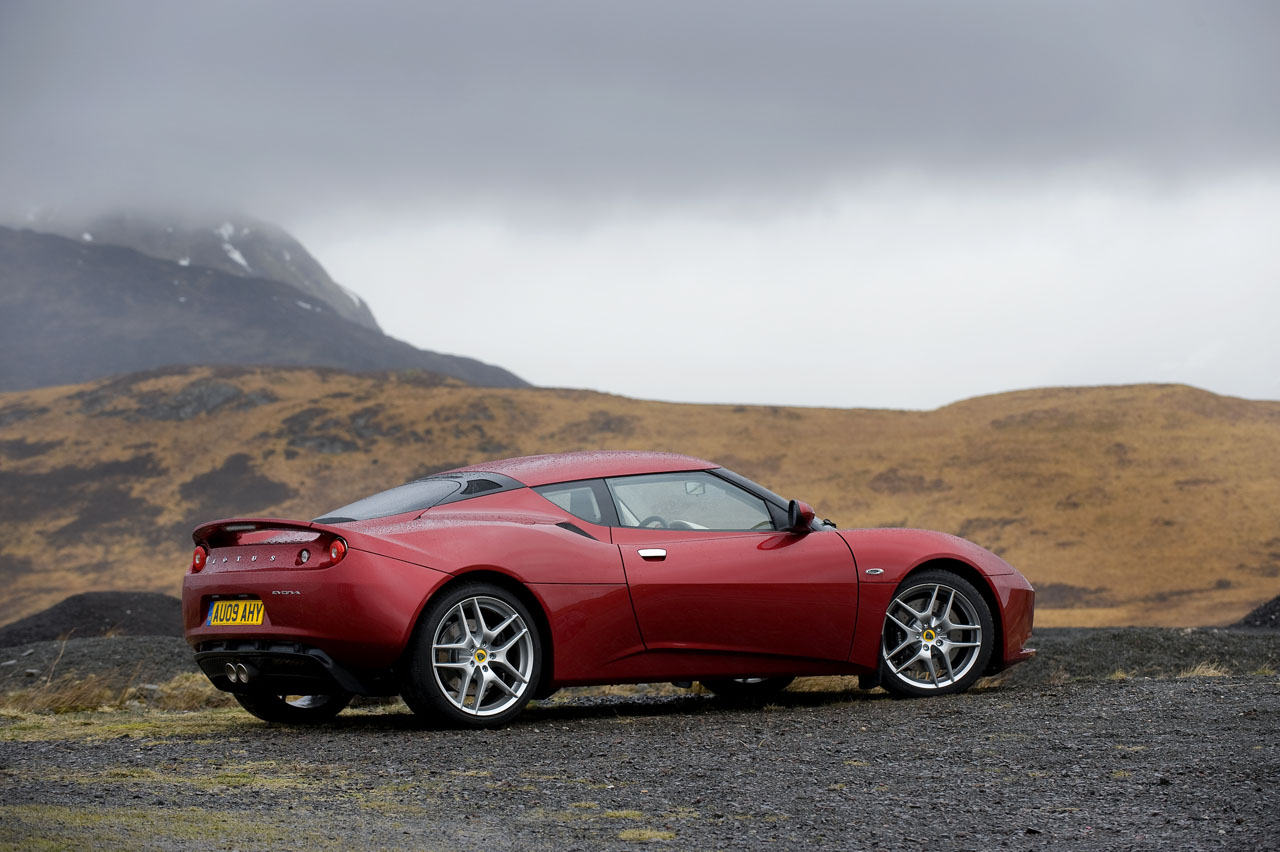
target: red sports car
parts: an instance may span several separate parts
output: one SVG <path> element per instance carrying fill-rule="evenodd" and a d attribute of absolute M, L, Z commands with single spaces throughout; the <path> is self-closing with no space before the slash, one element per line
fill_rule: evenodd
<path fill-rule="evenodd" d="M 238 519 L 211 522 L 194 530 L 195 552 L 183 589 L 184 632 L 204 673 L 254 715 L 269 721 L 305 723 L 329 719 L 354 695 L 401 695 L 412 710 L 466 726 L 497 726 L 514 718 L 529 701 L 570 685 L 698 680 L 717 693 L 739 697 L 769 695 L 799 676 L 855 674 L 902 697 L 962 692 L 980 677 L 1029 658 L 1034 592 L 1025 578 L 999 557 L 968 541 L 937 532 L 902 529 L 838 530 L 802 502 L 788 500 L 714 463 L 682 455 L 646 452 L 584 452 L 499 460 L 436 474 L 357 501 L 313 521 Z"/>

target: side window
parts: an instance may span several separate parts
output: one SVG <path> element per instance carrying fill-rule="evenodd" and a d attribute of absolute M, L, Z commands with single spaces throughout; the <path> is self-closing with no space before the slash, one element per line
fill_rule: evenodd
<path fill-rule="evenodd" d="M 654 474 L 606 479 L 622 526 L 682 530 L 774 530 L 774 523 L 764 501 L 740 488 L 703 471 Z"/>
<path fill-rule="evenodd" d="M 590 482 L 570 482 L 537 487 L 535 491 L 565 511 L 589 523 L 600 525 L 605 525 L 604 516 L 594 490 Z"/>

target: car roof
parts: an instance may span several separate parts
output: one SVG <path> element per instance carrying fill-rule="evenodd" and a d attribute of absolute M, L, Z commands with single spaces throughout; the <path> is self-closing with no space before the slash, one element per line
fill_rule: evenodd
<path fill-rule="evenodd" d="M 720 466 L 695 457 L 672 453 L 632 451 L 585 451 L 501 459 L 472 465 L 441 473 L 486 472 L 506 475 L 528 486 L 536 486 L 559 482 L 646 473 L 712 469 Z"/>

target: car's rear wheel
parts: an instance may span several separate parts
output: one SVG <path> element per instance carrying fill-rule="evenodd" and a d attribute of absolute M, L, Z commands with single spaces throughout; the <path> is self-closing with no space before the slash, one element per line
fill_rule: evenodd
<path fill-rule="evenodd" d="M 429 603 L 416 632 L 408 665 L 402 670 L 402 694 L 407 704 L 417 713 L 440 716 L 452 723 L 472 727 L 494 727 L 508 722 L 523 710 L 537 687 L 541 671 L 541 640 L 535 623 L 523 602 L 507 589 L 487 583 L 470 583 L 453 589 Z"/>
<path fill-rule="evenodd" d="M 766 677 L 764 678 L 745 678 L 702 680 L 702 685 L 720 697 L 736 701 L 759 701 L 771 698 L 784 690 L 795 679 L 791 677 Z"/>
<path fill-rule="evenodd" d="M 245 710 L 262 720 L 275 723 L 304 725 L 321 723 L 331 720 L 347 706 L 353 695 L 345 693 L 322 695 L 277 695 L 261 693 L 233 693 L 235 698 Z"/>
<path fill-rule="evenodd" d="M 995 632 L 990 609 L 982 596 L 972 584 L 950 571 L 930 570 L 908 577 L 899 588 L 886 611 L 880 659 L 880 682 L 885 689 L 898 696 L 916 697 L 961 692 L 968 688 L 983 674 L 993 650 Z"/>

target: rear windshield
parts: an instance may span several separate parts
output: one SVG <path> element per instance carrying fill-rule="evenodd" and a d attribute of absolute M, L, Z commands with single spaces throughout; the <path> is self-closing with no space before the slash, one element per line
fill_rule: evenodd
<path fill-rule="evenodd" d="M 316 518 L 314 522 L 329 523 L 369 520 L 414 511 L 421 511 L 433 507 L 460 489 L 463 483 L 456 479 L 427 479 L 406 484 L 362 499 L 334 510 L 322 517 Z"/>

